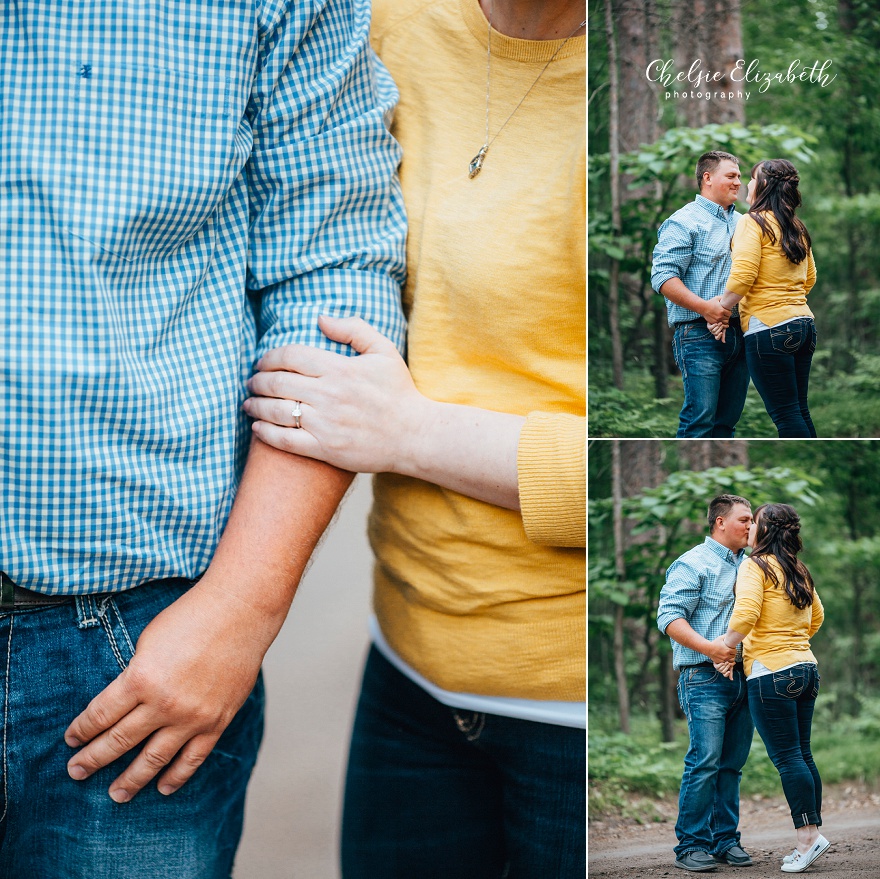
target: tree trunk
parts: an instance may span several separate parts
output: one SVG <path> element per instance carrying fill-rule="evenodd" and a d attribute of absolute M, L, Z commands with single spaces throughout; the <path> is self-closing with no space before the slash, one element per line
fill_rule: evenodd
<path fill-rule="evenodd" d="M 748 440 L 720 440 L 691 440 L 686 443 L 682 443 L 678 451 L 682 461 L 686 463 L 691 470 L 700 471 L 715 467 L 726 467 L 735 466 L 748 467 Z"/>
<path fill-rule="evenodd" d="M 695 61 L 701 61 L 700 70 L 706 73 L 722 73 L 722 79 L 695 87 L 689 82 L 678 83 L 678 91 L 734 94 L 732 99 L 710 99 L 691 97 L 677 102 L 676 106 L 688 127 L 699 127 L 711 123 L 745 122 L 745 100 L 736 96 L 744 90 L 744 84 L 730 80 L 730 73 L 743 55 L 740 0 L 677 0 L 673 6 L 673 20 L 676 48 L 675 56 L 677 72 L 687 72 Z"/>
<path fill-rule="evenodd" d="M 665 650 L 658 652 L 659 660 L 659 681 L 661 702 L 660 707 L 661 737 L 663 742 L 673 742 L 675 737 L 674 721 L 675 715 L 675 701 L 673 695 L 675 685 L 670 652 Z"/>
<path fill-rule="evenodd" d="M 609 137 L 612 235 L 615 240 L 619 239 L 621 230 L 619 156 L 619 98 L 618 61 L 612 9 L 612 0 L 605 0 L 605 25 L 609 56 Z M 612 258 L 609 276 L 609 317 L 612 351 L 613 382 L 615 387 L 622 390 L 624 386 L 622 342 L 620 328 L 619 301 L 620 292 L 619 275 L 619 260 Z"/>
<path fill-rule="evenodd" d="M 621 732 L 630 733 L 630 715 L 628 690 L 625 669 L 624 634 L 624 606 L 618 603 L 615 608 L 613 647 L 615 675 L 617 689 Z M 624 542 L 622 508 L 622 489 L 620 440 L 612 440 L 612 479 L 613 525 L 616 575 L 619 582 L 623 583 L 625 579 Z"/>

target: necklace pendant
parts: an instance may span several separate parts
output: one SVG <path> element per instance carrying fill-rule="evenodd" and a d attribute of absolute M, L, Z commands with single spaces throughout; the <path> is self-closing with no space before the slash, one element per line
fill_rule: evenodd
<path fill-rule="evenodd" d="M 477 155 L 473 158 L 469 164 L 469 179 L 475 178 L 480 172 L 486 155 L 488 151 L 488 145 L 484 145 L 479 151 Z"/>

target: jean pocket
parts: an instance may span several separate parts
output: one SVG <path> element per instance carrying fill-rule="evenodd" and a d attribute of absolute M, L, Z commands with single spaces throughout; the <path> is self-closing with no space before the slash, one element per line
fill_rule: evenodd
<path fill-rule="evenodd" d="M 124 621 L 114 597 L 106 597 L 99 600 L 90 599 L 93 603 L 94 612 L 92 621 L 87 619 L 86 623 L 99 623 L 107 638 L 108 644 L 115 660 L 121 670 L 125 670 L 134 656 L 137 633 L 130 632 Z"/>
<path fill-rule="evenodd" d="M 815 351 L 817 344 L 817 332 L 814 323 L 811 327 L 810 337 L 810 341 L 809 350 L 811 354 Z"/>
<path fill-rule="evenodd" d="M 775 695 L 786 698 L 796 698 L 802 694 L 805 690 L 807 685 L 807 675 L 802 671 L 795 669 L 789 671 L 773 673 L 773 684 Z"/>
<path fill-rule="evenodd" d="M 682 344 L 696 343 L 704 341 L 708 339 L 714 338 L 707 324 L 703 319 L 699 321 L 689 324 L 682 331 L 680 339 Z"/>
<path fill-rule="evenodd" d="M 128 261 L 171 254 L 198 233 L 215 211 L 241 169 L 234 142 L 238 123 L 230 109 L 230 84 L 228 79 L 190 76 L 170 69 L 141 68 L 132 64 L 90 68 L 87 76 L 80 76 L 75 97 L 76 124 L 72 154 L 72 196 L 67 225 L 72 234 Z"/>
<path fill-rule="evenodd" d="M 701 686 L 713 683 L 721 674 L 713 668 L 703 667 L 689 668 L 686 678 L 686 686 Z"/>
<path fill-rule="evenodd" d="M 771 347 L 776 353 L 783 354 L 793 354 L 802 346 L 802 334 L 800 328 L 790 323 L 769 330 Z"/>

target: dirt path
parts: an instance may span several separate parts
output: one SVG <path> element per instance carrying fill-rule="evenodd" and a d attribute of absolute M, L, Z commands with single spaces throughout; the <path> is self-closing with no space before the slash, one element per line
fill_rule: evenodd
<path fill-rule="evenodd" d="M 829 849 L 806 873 L 830 879 L 878 879 L 880 875 L 880 796 L 864 789 L 843 786 L 827 790 L 823 806 L 823 832 L 832 844 Z M 645 825 L 610 821 L 592 821 L 589 828 L 588 876 L 592 879 L 632 879 L 636 877 L 684 877 L 687 872 L 675 868 L 672 848 L 674 843 L 674 804 L 671 808 L 672 820 L 666 823 Z M 711 875 L 734 874 L 749 879 L 781 876 L 781 857 L 793 850 L 795 839 L 785 801 L 781 798 L 772 800 L 744 801 L 741 807 L 742 844 L 752 857 L 754 865 L 748 868 L 721 866 Z"/>

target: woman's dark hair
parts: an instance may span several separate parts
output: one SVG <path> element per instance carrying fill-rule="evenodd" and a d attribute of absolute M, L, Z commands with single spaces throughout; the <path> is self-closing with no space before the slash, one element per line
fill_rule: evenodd
<path fill-rule="evenodd" d="M 811 247 L 811 238 L 804 224 L 794 213 L 802 202 L 798 187 L 799 179 L 797 170 L 789 161 L 781 159 L 759 161 L 753 168 L 750 176 L 758 175 L 749 214 L 757 223 L 772 245 L 776 243 L 775 231 L 764 215 L 767 211 L 772 212 L 778 222 L 781 233 L 781 247 L 787 258 L 794 264 L 800 264 L 807 256 Z"/>
<path fill-rule="evenodd" d="M 790 601 L 795 607 L 802 609 L 813 604 L 814 584 L 808 569 L 797 557 L 804 547 L 800 536 L 800 519 L 794 508 L 786 504 L 764 504 L 755 511 L 756 531 L 756 545 L 750 556 L 777 589 L 780 585 L 778 574 L 766 557 L 774 557 L 783 573 L 783 587 Z"/>

